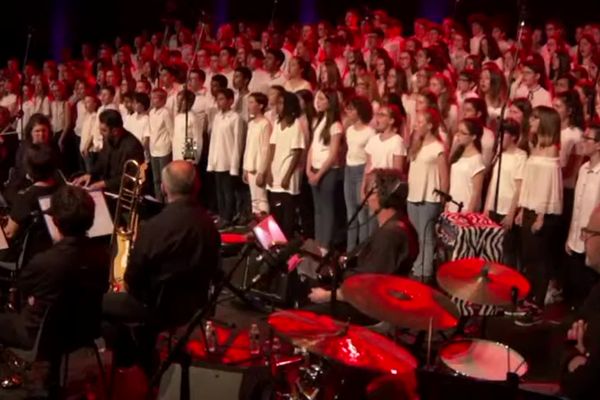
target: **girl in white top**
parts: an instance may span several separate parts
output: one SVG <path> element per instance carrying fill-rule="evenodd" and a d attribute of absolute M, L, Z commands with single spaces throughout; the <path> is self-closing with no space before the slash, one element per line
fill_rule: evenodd
<path fill-rule="evenodd" d="M 560 138 L 560 117 L 554 109 L 543 106 L 534 108 L 530 121 L 530 128 L 533 133 L 532 148 L 524 170 L 522 186 L 519 201 L 520 211 L 516 219 L 515 223 L 521 227 L 523 265 L 528 274 L 528 278 L 532 285 L 531 297 L 539 307 L 543 308 L 550 277 L 558 257 L 552 250 L 557 243 L 555 239 L 560 222 L 560 216 L 563 211 L 563 190 L 562 177 L 559 154 Z"/>
<path fill-rule="evenodd" d="M 557 94 L 553 101 L 553 107 L 558 113 L 561 119 L 560 159 L 563 175 L 563 181 L 565 192 L 571 199 L 567 203 L 572 204 L 572 198 L 578 171 L 582 161 L 582 157 L 577 151 L 577 145 L 582 141 L 583 129 L 585 123 L 582 104 L 578 94 L 574 91 L 568 91 L 563 93 Z M 565 210 L 567 215 L 572 210 Z"/>
<path fill-rule="evenodd" d="M 496 64 L 490 63 L 483 68 L 480 76 L 479 87 L 480 97 L 486 101 L 488 112 L 488 118 L 487 125 L 494 127 L 501 111 L 502 106 L 507 96 L 507 85 L 503 73 Z"/>
<path fill-rule="evenodd" d="M 288 72 L 289 76 L 287 81 L 285 82 L 283 86 L 285 90 L 290 92 L 295 93 L 301 90 L 312 90 L 312 85 L 308 81 L 304 79 L 305 72 L 308 67 L 305 61 L 298 57 L 293 57 L 290 61 L 288 67 Z"/>
<path fill-rule="evenodd" d="M 375 116 L 375 125 L 377 135 L 371 137 L 367 143 L 365 148 L 366 158 L 366 166 L 365 171 L 367 174 L 376 169 L 395 169 L 405 173 L 406 165 L 407 150 L 401 135 L 404 120 L 398 107 L 392 104 L 388 104 L 380 107 Z"/>
<path fill-rule="evenodd" d="M 248 111 L 251 118 L 248 124 L 248 128 L 243 163 L 243 181 L 249 185 L 251 198 L 252 212 L 258 216 L 262 213 L 269 214 L 269 207 L 265 185 L 266 164 L 272 127 L 270 123 L 264 116 L 268 101 L 267 96 L 259 92 L 255 92 L 250 95 L 248 99 Z"/>
<path fill-rule="evenodd" d="M 375 131 L 369 124 L 373 117 L 373 111 L 370 101 L 364 97 L 356 97 L 351 99 L 346 109 L 346 119 L 351 124 L 346 131 L 346 138 L 347 148 L 344 181 L 344 193 L 348 222 L 355 213 L 363 199 L 362 190 L 366 167 L 369 156 L 366 151 L 367 142 L 376 135 Z M 347 237 L 347 252 L 351 251 L 355 246 L 368 238 L 370 232 L 368 223 L 369 215 L 368 209 L 365 207 L 358 215 L 355 222 L 349 227 Z"/>
<path fill-rule="evenodd" d="M 446 129 L 450 132 L 455 132 L 458 124 L 458 108 L 454 97 L 454 93 L 451 82 L 442 73 L 437 73 L 430 78 L 429 83 L 429 90 L 437 96 L 438 104 Z"/>
<path fill-rule="evenodd" d="M 412 269 L 413 276 L 426 277 L 433 277 L 433 257 L 435 244 L 434 229 L 434 224 L 442 209 L 442 201 L 439 196 L 434 193 L 435 188 L 443 192 L 448 192 L 449 180 L 448 163 L 445 148 L 439 133 L 441 118 L 436 109 L 428 109 L 418 114 L 414 136 L 409 153 L 410 163 L 408 179 L 409 192 L 407 199 L 407 207 L 410 220 L 417 231 L 419 239 L 419 254 Z"/>
<path fill-rule="evenodd" d="M 466 118 L 459 123 L 458 130 L 455 139 L 457 145 L 451 157 L 450 186 L 449 194 L 455 202 L 463 205 L 461 212 L 480 212 L 484 174 L 485 168 L 481 154 L 481 139 L 483 132 L 483 126 L 479 120 Z M 446 205 L 446 211 L 459 212 L 459 207 L 455 204 L 449 201 Z"/>
<path fill-rule="evenodd" d="M 527 158 L 527 153 L 518 147 L 520 138 L 521 126 L 517 121 L 509 119 L 503 122 L 501 129 L 503 135 L 502 144 L 502 155 L 501 166 L 499 158 L 495 159 L 490 183 L 488 189 L 484 211 L 489 217 L 504 228 L 503 255 L 502 259 L 505 264 L 514 267 L 518 266 L 518 256 L 519 240 L 518 229 L 514 226 L 514 222 L 518 208 L 518 204 L 525 165 Z M 496 192 L 498 196 L 496 203 Z"/>
<path fill-rule="evenodd" d="M 478 119 L 483 126 L 483 134 L 481 138 L 481 151 L 484 164 L 486 168 L 490 167 L 494 156 L 495 146 L 496 145 L 494 132 L 485 125 L 488 116 L 485 101 L 477 97 L 466 99 L 463 105 L 463 118 L 471 118 Z"/>
<path fill-rule="evenodd" d="M 50 103 L 51 123 L 55 135 L 60 135 L 58 139 L 58 145 L 62 153 L 64 149 L 64 142 L 72 126 L 71 108 L 69 103 L 67 100 L 66 89 L 63 83 L 59 81 L 52 82 L 51 88 L 53 99 Z"/>
<path fill-rule="evenodd" d="M 340 209 L 336 202 L 336 189 L 342 178 L 339 174 L 341 161 L 341 148 L 343 136 L 343 128 L 341 122 L 341 113 L 338 92 L 334 90 L 319 90 L 315 97 L 315 108 L 317 112 L 317 117 L 313 123 L 313 138 L 307 157 L 306 172 L 309 182 L 312 187 L 315 212 L 315 240 L 324 248 L 328 248 L 334 233 L 336 218 L 336 211 Z"/>
<path fill-rule="evenodd" d="M 203 147 L 203 134 L 206 127 L 206 118 L 202 119 L 199 115 L 191 110 L 195 100 L 195 94 L 188 90 L 182 90 L 177 97 L 177 103 L 178 112 L 174 120 L 174 129 L 172 143 L 172 152 L 173 160 L 184 160 L 186 145 L 186 135 L 193 141 L 194 149 L 193 159 L 188 160 L 195 164 L 199 162 Z M 186 118 L 187 120 L 187 132 L 186 129 Z M 204 112 L 202 115 L 205 116 Z"/>
<path fill-rule="evenodd" d="M 34 83 L 34 99 L 33 97 L 34 106 L 33 113 L 40 113 L 49 117 L 50 115 L 50 101 L 44 84 L 42 78 L 38 75 L 33 79 Z"/>

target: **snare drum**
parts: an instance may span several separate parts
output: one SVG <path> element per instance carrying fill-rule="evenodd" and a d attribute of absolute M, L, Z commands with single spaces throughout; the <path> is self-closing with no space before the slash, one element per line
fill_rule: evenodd
<path fill-rule="evenodd" d="M 520 377 L 526 374 L 529 365 L 521 355 L 504 344 L 480 339 L 470 339 L 451 342 L 443 347 L 439 353 L 442 363 L 456 374 L 476 379 L 491 381 L 506 381 L 508 371 Z"/>

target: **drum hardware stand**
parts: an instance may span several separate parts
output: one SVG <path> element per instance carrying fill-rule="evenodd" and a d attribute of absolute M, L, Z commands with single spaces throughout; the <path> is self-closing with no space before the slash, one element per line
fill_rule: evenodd
<path fill-rule="evenodd" d="M 186 373 L 183 369 L 188 369 L 189 356 L 186 355 L 185 348 L 191 336 L 195 330 L 202 322 L 208 318 L 216 307 L 220 295 L 225 288 L 231 290 L 236 296 L 240 296 L 243 301 L 248 301 L 245 296 L 246 292 L 252 288 L 258 281 L 254 282 L 243 290 L 235 287 L 231 282 L 233 276 L 248 255 L 252 248 L 252 244 L 246 244 L 233 267 L 229 270 L 215 286 L 206 304 L 194 314 L 186 326 L 186 330 L 179 338 L 164 361 L 160 364 L 159 368 L 150 381 L 147 399 L 150 400 L 153 398 L 153 389 L 159 386 L 161 377 L 177 359 L 183 358 L 184 364 L 182 364 L 182 388 L 180 398 L 183 400 L 189 400 L 189 377 L 186 385 L 184 381 Z"/>

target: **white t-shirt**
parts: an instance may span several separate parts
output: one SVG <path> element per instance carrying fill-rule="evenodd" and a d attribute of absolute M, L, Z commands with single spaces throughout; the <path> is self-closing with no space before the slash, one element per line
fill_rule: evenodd
<path fill-rule="evenodd" d="M 260 92 L 267 95 L 270 87 L 270 81 L 271 81 L 269 73 L 262 69 L 257 69 L 252 72 L 252 78 L 250 82 L 249 87 L 250 92 Z"/>
<path fill-rule="evenodd" d="M 78 101 L 77 101 L 75 109 L 77 114 L 74 128 L 74 132 L 77 136 L 81 137 L 82 128 L 83 126 L 83 122 L 88 113 L 85 107 L 85 105 L 84 100 L 80 100 Z M 24 103 L 24 107 L 25 109 L 25 105 Z"/>
<path fill-rule="evenodd" d="M 248 124 L 248 128 L 246 140 L 243 163 L 243 170 L 255 173 L 261 172 L 265 170 L 266 159 L 269 147 L 270 134 L 272 129 L 271 124 L 268 119 L 263 118 L 258 121 L 252 119 Z"/>
<path fill-rule="evenodd" d="M 354 125 L 351 126 L 346 129 L 346 141 L 347 145 L 346 162 L 346 166 L 356 166 L 365 164 L 367 161 L 367 154 L 365 150 L 366 146 L 370 139 L 376 135 L 375 129 L 367 125 L 363 127 L 360 131 L 356 129 Z"/>
<path fill-rule="evenodd" d="M 244 142 L 243 119 L 234 111 L 230 110 L 224 113 L 219 111 L 214 118 L 210 139 L 207 170 L 217 172 L 228 172 L 233 176 L 239 176 L 240 172 Z"/>
<path fill-rule="evenodd" d="M 143 142 L 144 133 L 149 129 L 149 117 L 147 114 L 141 115 L 135 113 L 128 116 L 124 121 L 124 128 L 128 131 L 132 133 L 142 144 Z"/>
<path fill-rule="evenodd" d="M 437 164 L 439 155 L 444 153 L 445 149 L 442 141 L 433 141 L 422 146 L 414 160 L 411 161 L 408 178 L 408 183 L 409 191 L 407 200 L 414 203 L 425 202 L 430 202 L 437 203 L 441 202 L 440 198 L 432 192 L 435 189 L 440 189 L 440 180 L 439 169 Z"/>
<path fill-rule="evenodd" d="M 66 101 L 59 101 L 55 100 L 50 102 L 51 124 L 54 132 L 58 132 L 63 131 L 66 127 L 67 123 L 66 118 L 66 109 L 68 105 Z"/>
<path fill-rule="evenodd" d="M 315 125 L 311 147 L 311 167 L 318 170 L 328 158 L 330 154 L 330 144 L 325 144 L 321 138 L 321 134 L 325 128 L 326 122 L 326 118 L 322 118 L 322 120 Z M 331 138 L 330 141 L 333 140 L 333 136 L 343 134 L 343 127 L 340 122 L 335 121 L 330 127 L 329 130 Z"/>
<path fill-rule="evenodd" d="M 577 145 L 582 139 L 583 133 L 581 129 L 577 127 L 569 127 L 561 130 L 561 145 L 559 155 L 562 169 L 566 167 L 572 155 L 577 152 Z M 566 188 L 574 188 L 576 183 L 577 172 L 574 170 L 571 176 L 563 176 L 563 183 Z"/>
<path fill-rule="evenodd" d="M 590 167 L 590 162 L 588 161 L 580 168 L 577 180 L 575 191 L 573 211 L 569 232 L 567 244 L 574 251 L 581 254 L 585 252 L 584 244 L 580 237 L 581 228 L 587 226 L 590 217 L 593 211 L 600 203 L 600 163 L 593 168 Z"/>
<path fill-rule="evenodd" d="M 371 170 L 376 169 L 388 169 L 394 167 L 393 162 L 394 156 L 407 156 L 407 150 L 404 144 L 403 138 L 399 135 L 394 135 L 384 140 L 381 139 L 381 134 L 376 135 L 371 137 L 367 143 L 365 149 L 366 154 L 370 157 L 371 165 Z"/>
<path fill-rule="evenodd" d="M 521 192 L 519 200 L 519 206 L 543 214 L 561 215 L 563 210 L 563 193 L 562 174 L 559 157 L 545 157 L 536 155 L 528 158 L 525 166 Z"/>
<path fill-rule="evenodd" d="M 185 147 L 186 131 L 186 117 L 185 113 L 180 113 L 175 116 L 174 125 L 174 131 L 172 143 L 172 152 L 173 160 L 183 160 L 183 155 Z M 194 140 L 196 145 L 195 164 L 199 161 L 202 152 L 203 140 L 202 122 L 196 113 L 190 111 L 187 118 L 188 130 L 187 135 Z"/>
<path fill-rule="evenodd" d="M 275 123 L 270 139 L 270 144 L 275 145 L 275 149 L 271 167 L 271 173 L 273 180 L 272 185 L 267 186 L 269 191 L 279 193 L 289 193 L 293 195 L 299 195 L 302 173 L 302 171 L 299 164 L 292 176 L 288 189 L 282 189 L 281 183 L 290 165 L 293 158 L 293 151 L 305 149 L 304 137 L 300 129 L 298 120 L 296 120 L 292 126 L 282 129 L 279 123 Z"/>
<path fill-rule="evenodd" d="M 451 165 L 450 178 L 450 188 L 449 193 L 453 200 L 459 203 L 463 203 L 463 211 L 472 211 L 477 212 L 480 208 L 480 204 L 476 204 L 474 210 L 468 210 L 469 205 L 474 194 L 473 179 L 477 174 L 482 172 L 485 168 L 481 154 L 477 154 L 467 157 L 463 156 Z M 454 212 L 458 212 L 458 205 L 449 202 L 448 207 L 448 211 Z"/>
<path fill-rule="evenodd" d="M 92 113 L 87 113 L 83 120 L 81 133 L 80 152 L 83 152 L 84 150 L 89 148 L 89 151 L 96 152 L 100 150 L 102 146 L 102 138 L 99 132 L 97 125 L 98 121 L 98 117 L 96 112 Z"/>
<path fill-rule="evenodd" d="M 171 154 L 172 148 L 172 142 L 174 126 L 174 121 L 173 116 L 167 107 L 163 107 L 159 109 L 152 108 L 149 113 L 149 122 L 148 129 L 146 132 L 145 137 L 149 137 L 149 145 L 150 155 L 153 157 L 163 157 Z"/>
<path fill-rule="evenodd" d="M 539 106 L 543 106 L 552 107 L 552 98 L 550 94 L 547 90 L 540 86 L 532 90 L 528 89 L 525 85 L 521 85 L 515 92 L 515 98 L 522 98 L 520 97 L 528 98 L 533 108 Z"/>
<path fill-rule="evenodd" d="M 498 196 L 498 204 L 497 213 L 503 215 L 507 215 L 510 210 L 511 206 L 517 187 L 517 181 L 522 181 L 523 179 L 525 164 L 527 160 L 527 153 L 521 149 L 517 149 L 514 153 L 508 153 L 504 152 L 502 155 L 502 164 L 500 176 L 500 184 Z M 485 210 L 494 211 L 494 204 L 496 189 L 498 178 L 498 161 L 496 161 L 494 166 L 486 200 Z"/>
<path fill-rule="evenodd" d="M 290 82 L 292 81 L 286 81 L 283 86 L 285 90 L 290 92 L 295 93 L 301 90 L 311 90 L 312 92 L 312 87 L 310 83 L 305 80 L 303 80 L 299 82 L 301 83 L 294 86 L 292 86 Z"/>
<path fill-rule="evenodd" d="M 242 96 L 239 95 L 239 92 L 236 91 L 233 109 L 240 115 L 246 124 L 247 124 L 249 120 L 248 105 L 248 100 L 251 93 L 249 92 Z"/>

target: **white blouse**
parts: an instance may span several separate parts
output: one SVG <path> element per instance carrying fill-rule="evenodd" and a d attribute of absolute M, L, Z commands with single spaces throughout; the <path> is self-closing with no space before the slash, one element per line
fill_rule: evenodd
<path fill-rule="evenodd" d="M 562 214 L 563 206 L 563 188 L 562 175 L 559 157 L 547 157 L 535 155 L 536 156 L 530 156 L 525 165 L 521 194 L 519 200 L 519 206 L 536 212 L 540 214 L 551 214 L 558 215 Z"/>
<path fill-rule="evenodd" d="M 269 144 L 271 129 L 271 125 L 268 119 L 264 118 L 258 121 L 253 118 L 248 124 L 248 129 L 246 137 L 246 141 L 243 162 L 243 170 L 253 173 L 256 173 L 264 171 L 266 167 L 266 161 Z"/>
<path fill-rule="evenodd" d="M 422 146 L 414 160 L 411 161 L 408 178 L 408 183 L 409 191 L 407 200 L 414 203 L 427 202 L 439 203 L 441 198 L 433 193 L 434 189 L 440 189 L 441 181 L 437 162 L 439 155 L 444 153 L 445 149 L 443 143 L 439 141 L 434 141 Z"/>
<path fill-rule="evenodd" d="M 400 135 L 396 134 L 384 140 L 381 139 L 381 135 L 379 134 L 372 137 L 368 142 L 365 148 L 366 155 L 369 155 L 371 163 L 371 170 L 383 168 L 384 169 L 393 168 L 393 162 L 394 156 L 407 156 L 407 150 L 403 139 Z"/>
<path fill-rule="evenodd" d="M 311 147 L 311 167 L 315 169 L 320 169 L 330 155 L 330 144 L 325 144 L 321 138 L 321 134 L 325 128 L 326 122 L 325 116 L 321 121 L 317 123 L 313 133 L 313 137 Z M 343 134 L 343 128 L 340 122 L 335 121 L 329 128 L 331 138 L 330 142 L 333 138 L 333 136 Z"/>
<path fill-rule="evenodd" d="M 515 193 L 517 189 L 517 181 L 522 181 L 524 172 L 525 165 L 527 160 L 527 153 L 521 149 L 517 149 L 514 153 L 508 153 L 504 152 L 502 155 L 502 164 L 500 176 L 500 185 L 498 195 L 497 213 L 503 215 L 507 215 L 510 210 Z M 494 166 L 486 200 L 485 210 L 494 210 L 494 203 L 498 178 L 498 161 L 496 161 Z"/>
<path fill-rule="evenodd" d="M 367 161 L 367 154 L 365 149 L 369 140 L 377 134 L 371 126 L 364 126 L 362 130 L 357 130 L 353 125 L 347 128 L 346 135 L 347 150 L 346 159 L 346 166 L 356 166 L 365 164 Z"/>
<path fill-rule="evenodd" d="M 476 154 L 468 157 L 464 156 L 451 165 L 450 178 L 450 188 L 449 193 L 453 200 L 463 204 L 463 210 L 477 212 L 480 208 L 480 204 L 475 204 L 475 209 L 472 210 L 468 209 L 469 205 L 474 194 L 473 179 L 476 175 L 482 172 L 485 168 L 481 154 Z M 453 203 L 448 203 L 448 211 L 454 212 L 458 212 L 458 206 Z"/>

